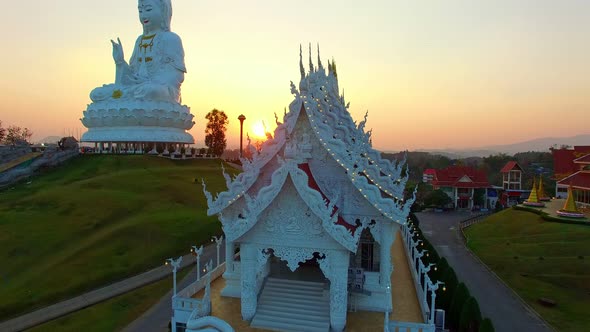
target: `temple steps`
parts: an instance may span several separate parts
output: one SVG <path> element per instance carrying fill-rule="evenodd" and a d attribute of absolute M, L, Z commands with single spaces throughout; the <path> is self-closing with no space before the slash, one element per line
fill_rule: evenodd
<path fill-rule="evenodd" d="M 259 298 L 257 310 L 255 315 L 251 322 L 252 327 L 278 331 L 296 331 L 325 332 L 330 330 L 330 321 L 329 296 L 324 294 L 324 283 L 272 278 L 268 278 Z"/>

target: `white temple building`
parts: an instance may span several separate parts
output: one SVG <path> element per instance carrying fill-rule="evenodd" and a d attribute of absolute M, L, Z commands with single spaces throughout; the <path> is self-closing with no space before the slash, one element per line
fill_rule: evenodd
<path fill-rule="evenodd" d="M 265 142 L 259 152 L 252 148 L 253 159 L 242 159 L 243 172 L 233 179 L 224 173 L 228 190 L 213 197 L 203 184 L 209 207 L 208 215 L 218 215 L 226 238 L 225 286 L 221 295 L 241 298 L 241 316 L 254 327 L 277 330 L 320 331 L 342 331 L 346 328 L 347 312 L 351 309 L 384 312 L 392 312 L 391 286 L 391 247 L 400 225 L 405 224 L 413 199 L 404 200 L 404 190 L 407 179 L 404 163 L 392 163 L 371 147 L 370 132 L 364 132 L 367 116 L 358 124 L 352 119 L 343 95 L 339 93 L 338 78 L 335 66 L 329 62 L 326 69 L 322 64 L 318 53 L 318 66 L 313 65 L 310 53 L 309 73 L 300 59 L 301 80 L 298 88 L 291 82 L 291 89 L 294 99 L 274 132 L 274 137 Z"/>

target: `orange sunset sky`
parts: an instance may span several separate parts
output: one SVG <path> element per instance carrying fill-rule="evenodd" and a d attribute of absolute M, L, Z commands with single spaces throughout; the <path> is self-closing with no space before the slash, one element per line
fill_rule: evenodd
<path fill-rule="evenodd" d="M 546 136 L 570 136 L 590 133 L 588 114 L 590 110 L 590 1 L 506 0 L 392 1 L 245 1 L 173 0 L 172 28 L 183 40 L 188 71 L 182 88 L 184 104 L 189 105 L 197 123 L 191 131 L 197 146 L 203 146 L 205 114 L 213 108 L 224 110 L 229 115 L 228 148 L 237 148 L 240 113 L 246 116 L 245 131 L 251 133 L 263 121 L 274 130 L 274 112 L 282 116 L 283 110 L 292 100 L 289 90 L 289 81 L 299 82 L 299 45 L 303 43 L 306 54 L 308 42 L 314 45 L 320 44 L 322 60 L 336 59 L 340 81 L 353 117 L 360 121 L 366 110 L 370 111 L 367 129 L 373 128 L 373 147 L 383 150 L 431 148 L 461 148 L 510 143 Z M 28 127 L 34 132 L 33 141 L 52 135 L 77 134 L 85 131 L 79 120 L 89 100 L 91 88 L 114 81 L 114 67 L 109 39 L 121 38 L 127 60 L 131 53 L 135 39 L 141 32 L 136 0 L 55 0 L 51 1 L 12 1 L 4 5 L 0 17 L 3 44 L 0 54 L 0 116 L 4 126 L 13 125 Z"/>

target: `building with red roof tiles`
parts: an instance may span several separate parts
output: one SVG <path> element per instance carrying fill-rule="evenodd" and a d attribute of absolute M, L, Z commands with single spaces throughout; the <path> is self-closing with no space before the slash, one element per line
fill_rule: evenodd
<path fill-rule="evenodd" d="M 553 157 L 554 165 L 554 179 L 558 181 L 580 170 L 580 164 L 573 162 L 590 154 L 590 146 L 574 146 L 573 149 L 551 149 Z M 586 161 L 589 159 L 585 159 Z"/>
<path fill-rule="evenodd" d="M 472 209 L 474 206 L 474 195 L 475 189 L 485 189 L 491 187 L 484 171 L 473 169 L 475 168 L 464 166 L 450 166 L 444 169 L 436 170 L 432 182 L 434 189 L 442 189 L 453 201 L 455 208 L 462 209 Z M 485 200 L 487 203 L 487 196 Z"/>
<path fill-rule="evenodd" d="M 424 170 L 423 175 L 423 182 L 426 183 L 431 183 L 433 180 L 436 173 L 436 170 L 431 168 L 429 169 Z"/>
<path fill-rule="evenodd" d="M 515 161 L 509 161 L 500 171 L 503 175 L 503 190 L 522 190 L 522 173 L 524 173 L 523 168 Z"/>
<path fill-rule="evenodd" d="M 554 159 L 555 169 L 555 176 L 558 180 L 556 184 L 556 197 L 561 198 L 566 198 L 568 187 L 572 186 L 576 202 L 583 206 L 590 206 L 590 146 L 575 146 L 573 150 L 569 149 L 552 150 Z"/>
<path fill-rule="evenodd" d="M 509 207 L 517 204 L 528 196 L 529 190 L 523 190 L 522 186 L 522 182 L 524 170 L 516 161 L 509 161 L 500 171 L 503 176 L 503 182 L 500 197 L 500 201 L 504 207 Z"/>

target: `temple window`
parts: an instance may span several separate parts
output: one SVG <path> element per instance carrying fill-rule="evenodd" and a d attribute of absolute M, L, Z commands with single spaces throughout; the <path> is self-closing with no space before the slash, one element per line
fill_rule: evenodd
<path fill-rule="evenodd" d="M 378 243 L 376 243 L 371 233 L 368 229 L 364 229 L 361 234 L 359 242 L 359 246 L 356 255 L 351 255 L 351 267 L 358 267 L 368 271 L 378 272 L 380 264 L 380 247 Z"/>

